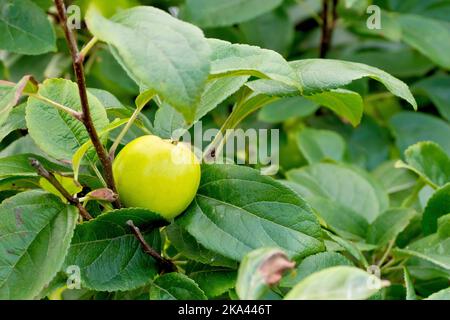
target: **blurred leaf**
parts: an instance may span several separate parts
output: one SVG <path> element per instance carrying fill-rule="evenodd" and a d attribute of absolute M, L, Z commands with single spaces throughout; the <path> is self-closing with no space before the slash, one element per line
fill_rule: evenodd
<path fill-rule="evenodd" d="M 345 140 L 338 134 L 332 131 L 326 130 L 320 130 L 309 128 L 305 128 L 298 133 L 298 144 L 301 151 L 310 164 L 327 160 L 342 161 L 344 157 L 346 146 Z"/>
<path fill-rule="evenodd" d="M 396 139 L 397 146 L 402 153 L 410 146 L 421 141 L 432 141 L 438 143 L 445 152 L 450 156 L 450 139 L 446 138 L 450 135 L 450 125 L 437 117 L 423 113 L 403 112 L 397 114 L 390 119 L 390 124 L 393 130 L 393 133 Z"/>
<path fill-rule="evenodd" d="M 387 195 L 380 185 L 372 178 L 360 171 L 344 165 L 323 163 L 320 163 L 289 171 L 287 174 L 288 179 L 293 181 L 300 185 L 302 190 L 301 194 L 308 200 L 316 198 L 321 198 L 328 199 L 336 204 L 348 208 L 367 220 L 369 223 L 374 221 L 388 206 L 388 202 Z M 320 204 L 320 199 L 316 200 Z"/>
<path fill-rule="evenodd" d="M 424 234 L 427 235 L 437 232 L 438 220 L 440 217 L 450 213 L 450 183 L 448 183 L 440 188 L 432 195 L 427 204 L 425 208 L 423 213 L 422 226 Z"/>
<path fill-rule="evenodd" d="M 414 89 L 417 89 L 426 93 L 430 98 L 438 110 L 442 117 L 449 121 L 450 121 L 450 92 L 448 89 L 450 86 L 450 76 L 446 75 L 436 75 L 425 79 L 418 82 L 414 85 Z"/>
<path fill-rule="evenodd" d="M 221 0 L 187 0 L 184 15 L 185 18 L 202 27 L 207 27 L 228 26 L 246 21 L 256 17 L 275 8 L 281 4 L 283 0 L 267 0 L 262 2 L 259 0 L 228 0 L 225 2 Z"/>
<path fill-rule="evenodd" d="M 243 34 L 246 43 L 247 43 L 276 51 L 285 56 L 286 56 L 294 40 L 294 26 L 284 9 L 280 8 L 280 9 L 269 12 L 254 19 L 241 24 L 239 27 Z"/>
<path fill-rule="evenodd" d="M 390 241 L 394 241 L 399 234 L 406 228 L 417 213 L 411 209 L 396 208 L 394 209 L 390 209 L 378 216 L 376 220 L 371 224 L 368 230 L 367 236 L 367 240 L 369 243 L 376 244 L 380 246 L 386 246 Z"/>
<path fill-rule="evenodd" d="M 314 114 L 315 111 L 319 109 L 319 105 L 313 102 L 302 97 L 298 96 L 299 97 L 292 97 L 282 98 L 267 105 L 262 108 L 258 115 L 259 120 L 269 123 L 277 123 L 282 122 L 291 118 L 302 117 L 306 117 L 310 115 Z"/>
<path fill-rule="evenodd" d="M 36 4 L 29 0 L 0 0 L 0 48 L 12 52 L 34 55 L 56 50 L 55 37 L 55 33 L 51 24 L 47 18 L 46 13 Z"/>
<path fill-rule="evenodd" d="M 437 233 L 431 234 L 416 241 L 402 249 L 394 249 L 394 252 L 423 259 L 432 263 L 444 269 L 448 272 L 450 271 L 450 223 L 448 223 L 450 215 L 448 214 L 439 218 L 438 223 Z"/>
<path fill-rule="evenodd" d="M 425 300 L 450 300 L 450 288 L 447 288 L 433 294 L 426 298 Z"/>

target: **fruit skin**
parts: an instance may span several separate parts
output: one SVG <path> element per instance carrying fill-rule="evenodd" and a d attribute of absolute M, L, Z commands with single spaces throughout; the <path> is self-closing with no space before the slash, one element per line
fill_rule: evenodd
<path fill-rule="evenodd" d="M 168 220 L 173 219 L 184 211 L 193 199 L 199 186 L 201 174 L 200 163 L 190 149 L 182 143 L 173 144 L 170 140 L 163 140 L 157 136 L 147 135 L 138 138 L 132 141 L 123 148 L 113 162 L 113 172 L 116 185 L 122 203 L 128 207 L 139 207 L 146 208 L 161 215 Z"/>

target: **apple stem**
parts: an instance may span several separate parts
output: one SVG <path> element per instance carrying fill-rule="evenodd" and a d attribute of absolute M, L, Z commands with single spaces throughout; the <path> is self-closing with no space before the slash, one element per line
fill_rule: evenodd
<path fill-rule="evenodd" d="M 35 169 L 40 176 L 44 178 L 55 187 L 56 190 L 71 204 L 77 207 L 81 216 L 86 220 L 90 220 L 93 219 L 87 210 L 83 207 L 78 198 L 72 196 L 61 184 L 56 178 L 54 174 L 43 167 L 39 161 L 30 157 L 30 163 Z"/>
<path fill-rule="evenodd" d="M 115 185 L 112 168 L 112 162 L 100 139 L 93 122 L 90 111 L 84 74 L 83 57 L 79 52 L 77 42 L 73 33 L 70 29 L 67 23 L 67 17 L 66 8 L 63 0 L 54 0 L 55 5 L 58 13 L 60 23 L 64 31 L 65 37 L 71 54 L 73 66 L 78 86 L 79 93 L 82 111 L 81 121 L 85 127 L 93 144 L 100 161 L 104 170 L 105 179 L 108 187 L 110 189 L 117 194 L 117 190 Z M 113 203 L 116 208 L 121 208 L 120 199 L 118 199 Z"/>
<path fill-rule="evenodd" d="M 178 271 L 174 263 L 170 260 L 163 257 L 155 250 L 150 246 L 144 238 L 139 228 L 135 226 L 132 220 L 127 220 L 127 224 L 131 229 L 135 236 L 141 244 L 143 251 L 157 261 L 161 268 L 164 274 L 165 273 L 173 272 Z"/>

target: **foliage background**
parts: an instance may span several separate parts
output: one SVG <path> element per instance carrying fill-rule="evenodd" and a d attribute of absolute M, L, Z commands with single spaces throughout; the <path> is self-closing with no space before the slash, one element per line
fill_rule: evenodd
<path fill-rule="evenodd" d="M 109 223 L 117 226 L 126 221 L 108 221 L 108 216 L 79 227 L 64 265 L 85 263 L 95 275 L 85 278 L 83 284 L 90 289 L 58 291 L 67 279 L 61 271 L 46 289 L 36 287 L 33 292 L 41 292 L 37 297 L 79 299 L 254 298 L 280 299 L 294 286 L 309 275 L 337 266 L 354 266 L 364 269 L 372 263 L 381 267 L 381 276 L 392 284 L 372 295 L 366 292 L 360 298 L 387 299 L 425 298 L 440 291 L 439 298 L 449 298 L 450 254 L 448 220 L 450 209 L 449 181 L 450 151 L 450 2 L 445 0 L 352 0 L 330 1 L 308 0 L 207 0 L 145 0 L 95 1 L 81 0 L 72 2 L 80 6 L 84 17 L 89 4 L 95 2 L 106 17 L 139 4 L 160 8 L 202 28 L 205 36 L 275 50 L 288 61 L 317 58 L 322 54 L 324 25 L 323 2 L 329 5 L 328 21 L 333 21 L 333 2 L 338 3 L 334 14 L 336 19 L 326 58 L 360 62 L 383 70 L 405 82 L 410 88 L 418 104 L 418 112 L 371 77 L 357 77 L 349 84 L 341 87 L 361 94 L 364 114 L 360 124 L 353 126 L 349 118 L 322 106 L 343 104 L 351 109 L 359 106 L 358 99 L 341 101 L 333 96 L 329 101 L 309 99 L 302 96 L 286 97 L 264 106 L 240 123 L 241 128 L 281 128 L 280 171 L 274 178 L 282 182 L 277 186 L 279 194 L 293 190 L 311 205 L 323 226 L 326 251 L 296 258 L 296 271 L 269 290 L 265 279 L 251 278 L 273 252 L 268 249 L 247 255 L 228 248 L 213 249 L 221 244 L 213 243 L 190 223 L 188 216 L 183 216 L 174 224 L 162 230 L 150 230 L 145 236 L 153 246 L 178 262 L 181 273 L 164 275 L 151 282 L 157 271 L 150 274 L 142 270 L 155 269 L 154 262 L 142 253 L 137 253 L 129 274 L 123 274 L 118 266 L 106 261 L 91 261 L 96 255 L 82 257 L 75 244 Z M 26 75 L 31 75 L 39 82 L 54 78 L 74 79 L 71 60 L 61 29 L 55 25 L 55 11 L 51 1 L 19 0 L 18 5 L 28 8 L 28 14 L 46 12 L 53 23 L 50 31 L 40 30 L 44 39 L 40 46 L 27 46 L 27 38 L 16 48 L 4 31 L 0 33 L 0 73 L 3 80 L 18 82 Z M 25 98 L 12 111 L 0 128 L 0 202 L 31 188 L 38 199 L 41 195 L 35 189 L 43 187 L 21 157 L 24 153 L 55 160 L 78 150 L 70 147 L 59 150 L 37 144 L 28 133 L 30 126 L 41 127 L 42 123 L 25 121 Z M 105 107 L 109 119 L 130 117 L 139 88 L 116 60 L 107 44 L 99 42 L 90 52 L 85 61 L 86 82 L 91 91 Z M 151 132 L 167 138 L 171 128 L 177 125 L 176 117 L 152 101 L 145 108 L 120 145 Z M 229 115 L 238 96 L 233 94 L 202 118 L 203 127 L 221 127 Z M 39 210 L 47 206 L 64 211 L 59 226 L 75 224 L 72 207 L 67 208 L 55 199 L 35 202 L 22 195 L 19 204 L 29 201 Z M 333 290 L 318 278 L 308 278 L 317 292 L 308 296 L 308 283 L 303 282 L 291 298 L 331 298 L 325 293 Z M 109 236 L 119 239 L 105 255 L 115 255 L 126 242 L 129 252 L 141 252 L 131 233 L 114 230 Z M 373 3 L 382 9 L 381 30 L 368 30 L 366 8 Z M 85 169 L 80 177 L 86 193 L 101 186 L 90 169 Z M 330 277 L 347 281 L 354 276 L 362 283 L 365 276 L 340 268 L 331 270 Z M 48 91 L 58 100 L 57 92 L 75 85 L 59 80 L 50 80 Z M 123 218 L 159 220 L 150 213 L 129 208 Z M 87 43 L 91 36 L 84 22 L 78 33 L 79 47 Z M 7 297 L 1 268 L 8 264 L 6 255 L 0 258 L 0 296 Z M 93 112 L 97 126 L 104 127 L 104 108 Z M 225 175 L 258 179 L 243 169 Z M 87 209 L 95 215 L 100 215 L 102 206 L 91 201 Z M 98 271 L 118 273 L 113 282 L 104 280 Z M 65 163 L 51 164 L 57 172 L 71 171 Z M 332 82 L 342 75 L 338 69 L 328 69 Z M 26 277 L 14 283 L 18 298 Z M 109 135 L 109 146 L 121 130 L 116 129 Z M 43 136 L 61 128 L 41 128 Z M 56 232 L 63 242 L 71 242 L 63 232 Z M 4 214 L 14 206 L 3 201 Z M 1 222 L 0 231 L 9 230 L 8 222 Z M 251 195 L 230 202 L 251 201 Z M 43 272 L 42 281 L 54 276 Z M 86 158 L 95 162 L 95 155 L 88 153 Z M 0 0 L 0 9 L 10 1 Z M 414 144 L 428 140 L 435 144 Z M 66 253 L 54 252 L 55 259 Z M 258 283 L 252 292 L 249 283 Z M 206 195 L 215 191 L 200 189 Z M 278 238 L 286 236 L 278 230 Z M 0 31 L 6 28 L 0 22 Z M 285 200 L 291 204 L 298 200 Z M 121 263 L 131 262 L 125 258 Z"/>

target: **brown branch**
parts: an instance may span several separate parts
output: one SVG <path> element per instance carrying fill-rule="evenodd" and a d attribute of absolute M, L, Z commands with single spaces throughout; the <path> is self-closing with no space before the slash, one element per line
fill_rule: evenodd
<path fill-rule="evenodd" d="M 77 207 L 81 216 L 87 220 L 91 220 L 92 216 L 89 213 L 81 204 L 78 199 L 72 196 L 61 184 L 56 178 L 52 172 L 50 172 L 43 167 L 37 159 L 30 158 L 30 163 L 35 169 L 40 176 L 46 179 L 49 183 L 53 185 L 58 192 L 71 204 Z"/>
<path fill-rule="evenodd" d="M 335 27 L 338 16 L 337 11 L 338 0 L 332 0 L 331 16 L 330 18 L 329 0 L 323 0 L 322 9 L 322 22 L 323 20 L 322 29 L 320 51 L 320 58 L 325 58 L 329 50 L 330 50 L 333 32 Z"/>
<path fill-rule="evenodd" d="M 60 23 L 64 31 L 65 36 L 72 58 L 74 70 L 78 86 L 82 112 L 82 121 L 87 131 L 102 165 L 106 181 L 108 188 L 117 194 L 117 190 L 115 185 L 112 168 L 112 163 L 105 148 L 101 142 L 93 122 L 90 111 L 84 74 L 83 60 L 83 56 L 79 54 L 78 46 L 73 32 L 69 28 L 67 24 L 67 17 L 66 8 L 63 0 L 53 0 L 57 9 Z M 120 201 L 118 198 L 114 203 L 115 207 L 120 207 Z"/>
<path fill-rule="evenodd" d="M 163 272 L 175 272 L 177 269 L 173 262 L 163 257 L 148 244 L 144 238 L 138 227 L 135 226 L 132 220 L 127 220 L 127 224 L 131 229 L 135 236 L 139 241 L 142 247 L 144 252 L 149 255 L 154 259 L 155 259 L 160 266 Z"/>

